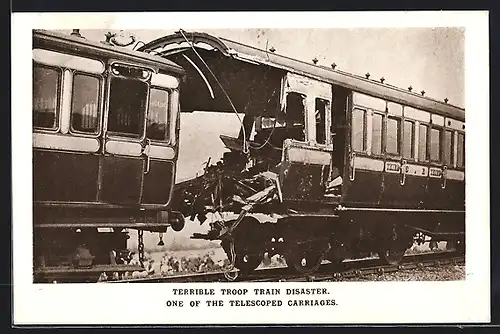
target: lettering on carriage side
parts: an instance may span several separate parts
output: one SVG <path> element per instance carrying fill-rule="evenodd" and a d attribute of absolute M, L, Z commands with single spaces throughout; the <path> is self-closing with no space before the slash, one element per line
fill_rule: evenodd
<path fill-rule="evenodd" d="M 404 168 L 405 170 L 404 169 L 405 174 L 410 175 L 416 176 L 427 177 L 428 173 L 428 167 L 424 166 L 417 165 L 413 164 L 406 164 Z"/>
<path fill-rule="evenodd" d="M 385 171 L 391 173 L 400 173 L 401 171 L 401 164 L 398 162 L 389 162 L 389 161 L 385 163 Z"/>
<path fill-rule="evenodd" d="M 433 167 L 432 166 L 429 170 L 429 177 L 434 178 L 441 178 L 443 174 L 442 169 Z"/>

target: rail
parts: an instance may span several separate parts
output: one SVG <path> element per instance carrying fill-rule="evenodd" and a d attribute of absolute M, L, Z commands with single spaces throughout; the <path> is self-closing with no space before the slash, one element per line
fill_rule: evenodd
<path fill-rule="evenodd" d="M 371 274 L 379 274 L 403 270 L 414 269 L 451 264 L 458 264 L 465 263 L 465 256 L 454 251 L 443 251 L 441 252 L 434 252 L 406 255 L 401 265 L 385 265 L 380 258 L 370 258 L 355 260 L 346 260 L 340 266 L 329 263 L 324 264 L 314 273 L 310 275 L 300 275 L 294 272 L 289 267 L 265 268 L 255 270 L 252 274 L 246 275 L 241 275 L 233 282 L 287 282 L 310 281 L 325 281 L 330 279 L 338 281 L 344 278 L 360 277 Z M 223 271 L 219 271 L 208 273 L 198 273 L 194 274 L 151 277 L 111 281 L 104 282 L 107 283 L 183 283 L 194 282 L 227 282 Z"/>

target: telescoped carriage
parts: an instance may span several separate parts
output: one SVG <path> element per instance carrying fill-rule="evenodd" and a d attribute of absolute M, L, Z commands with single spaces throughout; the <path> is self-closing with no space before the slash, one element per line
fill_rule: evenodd
<path fill-rule="evenodd" d="M 220 240 L 233 264 L 241 271 L 250 271 L 258 266 L 264 254 L 283 254 L 289 266 L 303 273 L 313 272 L 324 259 L 337 263 L 346 258 L 353 258 L 376 252 L 389 263 L 396 264 L 402 260 L 405 250 L 415 242 L 444 241 L 461 252 L 465 249 L 465 110 L 444 100 L 439 101 L 426 97 L 424 93 L 392 86 L 383 78 L 377 79 L 349 74 L 338 69 L 336 63 L 328 67 L 318 65 L 316 59 L 309 63 L 278 55 L 275 49 L 262 50 L 204 33 L 190 33 L 182 31 L 157 39 L 141 47 L 140 51 L 156 54 L 180 65 L 186 70 L 187 80 L 181 84 L 181 110 L 187 112 L 195 110 L 232 112 L 245 115 L 241 122 L 242 127 L 238 139 L 221 135 L 221 139 L 229 150 L 219 164 L 208 167 L 204 175 L 176 186 L 173 206 L 187 216 L 205 222 L 208 213 L 214 213 L 216 218 L 207 234 L 195 234 L 194 238 Z M 259 219 L 254 213 L 268 214 L 276 219 Z M 227 212 L 235 213 L 236 217 L 227 220 Z"/>
<path fill-rule="evenodd" d="M 101 274 L 118 275 L 125 271 L 142 270 L 143 250 L 142 236 L 144 231 L 164 233 L 170 225 L 175 230 L 183 229 L 184 221 L 182 215 L 169 209 L 174 185 L 178 147 L 179 103 L 179 84 L 184 74 L 181 67 L 164 58 L 120 47 L 110 42 L 110 34 L 104 42 L 91 42 L 75 31 L 71 35 L 45 31 L 33 31 L 33 177 L 34 281 L 39 282 L 57 280 L 96 280 Z M 132 264 L 132 255 L 127 249 L 128 229 L 138 230 L 138 264 Z"/>

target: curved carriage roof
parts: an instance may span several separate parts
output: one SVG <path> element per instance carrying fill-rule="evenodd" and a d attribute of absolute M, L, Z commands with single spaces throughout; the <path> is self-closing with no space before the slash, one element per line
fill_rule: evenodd
<path fill-rule="evenodd" d="M 157 71 L 160 69 L 172 73 L 176 73 L 180 75 L 186 74 L 182 67 L 167 59 L 154 55 L 132 50 L 122 47 L 114 46 L 99 42 L 91 41 L 81 37 L 45 30 L 33 30 L 34 45 L 44 44 L 53 47 L 65 49 L 69 49 L 80 52 L 87 52 L 105 57 L 116 58 L 123 60 L 136 61 L 140 62 L 153 68 Z"/>
<path fill-rule="evenodd" d="M 270 66 L 348 88 L 360 92 L 442 115 L 464 121 L 466 116 L 464 108 L 423 96 L 391 85 L 327 67 L 308 63 L 226 39 L 213 36 L 206 33 L 194 32 L 183 32 L 187 39 L 195 45 L 201 43 L 207 44 L 227 56 L 243 61 Z M 178 32 L 152 41 L 141 47 L 137 51 L 154 52 L 166 56 L 177 51 L 173 50 L 162 50 L 166 45 L 182 44 L 185 40 L 182 33 Z"/>

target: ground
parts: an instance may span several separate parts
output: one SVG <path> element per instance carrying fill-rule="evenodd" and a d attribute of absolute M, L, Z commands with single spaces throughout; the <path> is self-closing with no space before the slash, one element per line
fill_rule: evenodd
<path fill-rule="evenodd" d="M 464 265 L 445 265 L 440 267 L 428 267 L 419 269 L 399 270 L 401 271 L 379 274 L 373 274 L 360 277 L 356 277 L 343 279 L 343 281 L 447 281 L 464 280 L 466 274 Z"/>
<path fill-rule="evenodd" d="M 226 255 L 222 248 L 217 247 L 217 242 L 206 242 L 207 248 L 199 247 L 196 249 L 179 249 L 179 246 L 172 247 L 172 244 L 158 248 L 154 251 L 146 252 L 145 257 L 147 260 L 145 264 L 150 276 L 164 276 L 197 273 L 218 271 L 228 267 L 229 263 Z M 465 278 L 465 267 L 461 265 L 456 266 L 452 265 L 445 265 L 447 266 L 407 270 L 404 270 L 392 273 L 377 274 L 364 276 L 360 278 L 351 278 L 345 280 L 382 281 L 429 281 L 460 280 Z M 274 256 L 271 259 L 267 258 L 260 264 L 259 268 L 285 266 L 286 264 L 281 256 Z M 429 245 L 415 245 L 407 251 L 407 254 L 412 254 L 429 251 Z M 446 243 L 439 243 L 437 251 L 446 249 Z"/>

